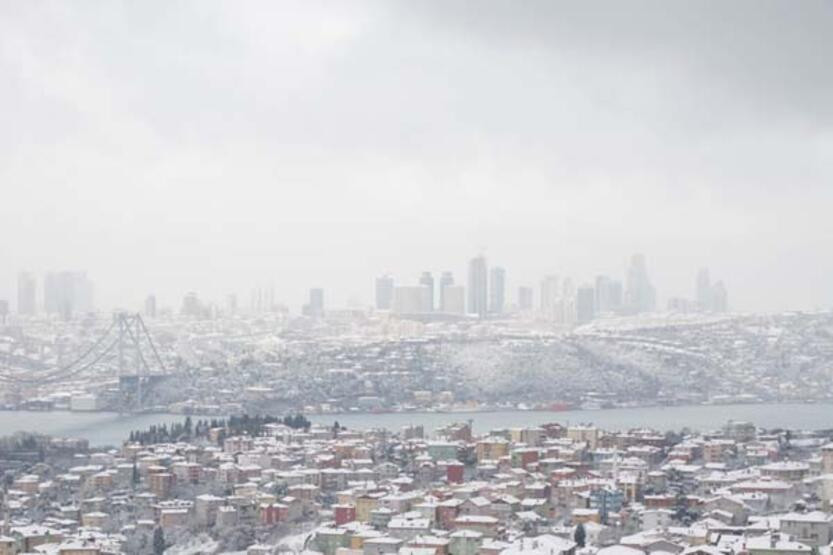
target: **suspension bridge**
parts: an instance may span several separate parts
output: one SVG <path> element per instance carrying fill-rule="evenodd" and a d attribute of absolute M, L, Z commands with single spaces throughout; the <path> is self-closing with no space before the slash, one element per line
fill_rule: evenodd
<path fill-rule="evenodd" d="M 67 363 L 52 364 L 11 350 L 0 354 L 0 383 L 11 389 L 43 389 L 47 387 L 99 380 L 103 382 L 118 378 L 118 392 L 117 407 L 120 412 L 141 412 L 147 405 L 149 391 L 171 374 L 160 356 L 152 337 L 140 315 L 121 312 L 114 314 L 111 323 L 93 342 Z"/>

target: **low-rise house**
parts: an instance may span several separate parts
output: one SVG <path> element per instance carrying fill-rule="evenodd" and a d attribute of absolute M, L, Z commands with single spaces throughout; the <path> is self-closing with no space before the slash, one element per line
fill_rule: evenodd
<path fill-rule="evenodd" d="M 809 545 L 818 547 L 830 544 L 833 539 L 833 518 L 830 514 L 819 511 L 815 511 L 807 513 L 790 513 L 779 518 L 780 526 L 780 532 L 794 538 L 798 541 Z"/>
<path fill-rule="evenodd" d="M 806 544 L 793 540 L 787 535 L 777 532 L 773 532 L 768 534 L 746 539 L 744 548 L 751 555 L 807 555 L 812 552 L 812 547 Z"/>

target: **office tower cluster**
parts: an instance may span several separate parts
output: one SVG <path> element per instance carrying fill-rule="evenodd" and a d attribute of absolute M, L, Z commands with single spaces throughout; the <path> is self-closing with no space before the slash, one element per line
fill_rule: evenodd
<path fill-rule="evenodd" d="M 17 277 L 17 315 L 32 316 L 38 313 L 40 307 L 47 315 L 57 315 L 67 320 L 76 315 L 80 315 L 94 311 L 94 285 L 85 272 L 68 271 L 48 272 L 43 279 L 43 290 L 42 305 L 38 305 L 37 286 L 37 277 L 32 272 L 20 272 Z"/>
<path fill-rule="evenodd" d="M 728 309 L 728 296 L 726 288 L 723 282 L 719 281 L 712 283 L 710 277 L 708 268 L 702 268 L 698 273 L 696 278 L 695 293 L 696 307 L 699 311 L 706 312 L 726 312 Z"/>
<path fill-rule="evenodd" d="M 48 272 L 44 279 L 44 310 L 50 314 L 57 314 L 65 319 L 69 319 L 75 314 L 80 314 L 93 311 L 93 285 L 84 272 L 64 272 Z"/>
<path fill-rule="evenodd" d="M 506 298 L 507 285 L 505 268 L 498 266 L 489 266 L 486 256 L 480 255 L 468 260 L 466 286 L 457 283 L 452 272 L 444 270 L 436 281 L 432 272 L 424 271 L 414 284 L 398 285 L 389 273 L 375 279 L 375 309 L 410 316 L 445 315 L 468 316 L 480 318 L 497 317 L 510 313 L 555 324 L 568 326 L 585 324 L 601 317 L 654 312 L 657 308 L 657 292 L 649 276 L 648 265 L 644 254 L 633 254 L 626 265 L 624 280 L 615 279 L 607 275 L 598 275 L 592 282 L 577 284 L 570 278 L 554 274 L 545 275 L 541 280 L 538 289 L 525 285 L 518 286 L 516 301 L 511 305 Z M 702 269 L 697 279 L 696 302 L 671 299 L 668 308 L 717 312 L 727 310 L 727 293 L 723 282 L 710 283 L 708 271 Z"/>
<path fill-rule="evenodd" d="M 729 311 L 727 290 L 723 281 L 712 282 L 707 268 L 702 268 L 696 273 L 693 299 L 677 297 L 672 298 L 668 300 L 667 309 L 672 312 L 689 313 L 695 312 L 704 313 L 720 313 Z"/>
<path fill-rule="evenodd" d="M 214 319 L 220 316 L 233 317 L 237 315 L 241 309 L 237 294 L 231 293 L 225 295 L 223 302 L 218 302 L 211 300 L 202 300 L 197 293 L 192 291 L 185 294 L 180 305 L 179 315 L 199 319 Z M 263 291 L 263 304 L 252 303 L 249 314 L 258 315 L 267 312 L 285 312 L 286 308 L 280 304 L 273 304 L 271 288 L 254 288 L 252 294 L 252 300 L 257 299 L 257 291 Z M 169 314 L 170 310 L 166 309 L 161 311 L 157 305 L 157 297 L 152 294 L 145 298 L 143 315 L 148 318 L 156 318 L 160 313 Z"/>
<path fill-rule="evenodd" d="M 465 279 L 457 279 L 449 269 L 435 274 L 427 270 L 417 274 L 411 283 L 398 283 L 390 273 L 375 278 L 374 297 L 376 310 L 404 316 L 417 316 L 424 320 L 433 318 L 464 317 L 480 319 L 499 318 L 505 315 L 569 326 L 585 324 L 601 317 L 647 313 L 657 310 L 657 292 L 650 278 L 646 258 L 641 254 L 634 254 L 628 260 L 622 280 L 599 274 L 592 282 L 576 283 L 569 277 L 553 273 L 544 275 L 537 287 L 520 283 L 515 299 L 507 299 L 507 270 L 502 266 L 490 266 L 486 257 L 481 254 L 468 260 Z M 62 271 L 47 273 L 43 279 L 41 299 L 38 295 L 38 278 L 32 272 L 20 272 L 17 277 L 16 315 L 31 316 L 41 312 L 67 319 L 93 311 L 93 284 L 84 272 Z M 712 281 L 708 268 L 703 268 L 696 274 L 693 298 L 669 298 L 666 308 L 673 312 L 693 312 L 716 313 L 729 311 L 727 288 L 723 281 Z M 237 314 L 239 308 L 236 295 L 227 295 L 224 304 L 202 303 L 194 292 L 185 295 L 179 313 L 188 316 L 203 317 L 211 313 Z M 275 304 L 275 289 L 271 286 L 256 286 L 251 293 L 251 313 L 288 312 L 285 306 Z M 302 310 L 303 315 L 316 319 L 324 317 L 324 289 L 312 288 Z M 156 296 L 150 295 L 144 301 L 143 314 L 154 318 L 159 311 Z M 7 315 L 10 311 L 9 302 L 0 299 L 0 309 Z"/>
<path fill-rule="evenodd" d="M 627 270 L 626 283 L 625 300 L 627 310 L 631 313 L 653 312 L 656 308 L 656 291 L 649 279 L 645 257 L 641 254 L 634 254 L 631 258 L 629 266 Z"/>
<path fill-rule="evenodd" d="M 506 271 L 501 267 L 494 267 L 490 269 L 484 256 L 478 256 L 470 260 L 468 268 L 467 287 L 456 282 L 452 271 L 443 271 L 437 281 L 431 271 L 423 271 L 414 285 L 397 285 L 392 277 L 388 274 L 375 278 L 375 306 L 377 310 L 390 311 L 395 314 L 426 317 L 431 314 L 439 317 L 472 315 L 482 318 L 492 315 L 499 315 L 505 312 Z"/>
<path fill-rule="evenodd" d="M 381 310 L 389 310 L 395 314 L 404 315 L 457 314 L 461 315 L 465 312 L 463 287 L 455 285 L 453 274 L 447 271 L 442 273 L 438 283 L 439 290 L 437 296 L 438 302 L 435 301 L 435 280 L 431 272 L 424 271 L 415 285 L 396 285 L 393 278 L 388 275 L 377 278 L 375 295 L 376 299 L 376 309 Z"/>
<path fill-rule="evenodd" d="M 605 275 L 598 275 L 593 282 L 576 286 L 570 278 L 562 278 L 555 274 L 545 276 L 541 281 L 539 299 L 539 315 L 542 320 L 564 325 L 585 324 L 599 317 L 614 315 L 635 314 L 654 311 L 656 307 L 656 291 L 649 278 L 645 257 L 639 253 L 630 258 L 626 273 L 626 279 L 624 287 L 622 282 Z M 531 306 L 532 290 L 523 286 L 519 291 L 519 307 L 523 310 Z"/>
<path fill-rule="evenodd" d="M 250 308 L 252 313 L 257 314 L 261 314 L 275 310 L 275 295 L 274 286 L 270 285 L 257 285 L 251 290 L 250 299 Z M 234 302 L 236 310 L 236 298 Z"/>

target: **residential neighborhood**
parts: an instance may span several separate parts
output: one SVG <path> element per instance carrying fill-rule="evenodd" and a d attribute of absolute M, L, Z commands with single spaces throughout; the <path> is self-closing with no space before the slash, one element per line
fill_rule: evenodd
<path fill-rule="evenodd" d="M 598 555 L 774 555 L 829 554 L 833 533 L 833 445 L 828 434 L 793 430 L 762 430 L 747 422 L 728 422 L 723 428 L 706 433 L 662 433 L 647 429 L 608 432 L 591 425 L 548 424 L 541 427 L 494 429 L 476 435 L 466 421 L 429 432 L 418 425 L 399 430 L 351 430 L 338 426 L 312 425 L 303 418 L 244 417 L 222 421 L 188 421 L 180 426 L 134 433 L 116 448 L 92 448 L 84 441 L 18 434 L 3 440 L 4 494 L 0 554 L 88 555 L 124 553 L 319 553 L 325 555 Z M 163 442 L 149 441 L 162 436 L 173 438 Z"/>

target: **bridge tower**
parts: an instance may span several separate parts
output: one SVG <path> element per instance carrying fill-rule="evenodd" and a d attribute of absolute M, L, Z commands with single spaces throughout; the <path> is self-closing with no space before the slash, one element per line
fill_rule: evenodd
<path fill-rule="evenodd" d="M 164 372 L 164 366 L 140 315 L 122 312 L 114 314 L 117 337 L 117 346 L 119 389 L 121 400 L 119 404 L 120 412 L 140 412 L 144 407 L 145 398 L 143 393 L 155 378 L 159 378 L 162 374 L 153 372 L 148 363 L 148 359 L 151 355 L 159 367 L 159 372 Z"/>

